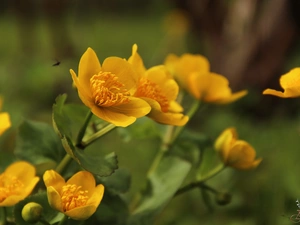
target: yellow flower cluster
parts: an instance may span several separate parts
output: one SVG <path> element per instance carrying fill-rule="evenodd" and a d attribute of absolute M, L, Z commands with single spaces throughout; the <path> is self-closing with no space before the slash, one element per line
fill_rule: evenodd
<path fill-rule="evenodd" d="M 78 90 L 79 96 L 85 105 L 90 108 L 93 113 L 100 118 L 117 126 L 125 127 L 135 122 L 136 118 L 142 117 L 146 115 L 156 121 L 165 124 L 179 125 L 181 126 L 186 124 L 188 118 L 181 113 L 183 110 L 181 106 L 175 102 L 179 89 L 177 84 L 168 73 L 164 66 L 159 66 L 146 70 L 140 57 L 137 52 L 137 46 L 134 44 L 131 58 L 127 60 L 117 57 L 107 57 L 101 65 L 95 52 L 90 48 L 84 53 L 79 62 L 78 77 L 73 70 L 70 70 L 73 80 Z"/>
<path fill-rule="evenodd" d="M 233 94 L 229 87 L 229 83 L 227 79 L 222 75 L 210 72 L 210 65 L 208 60 L 203 56 L 196 54 L 184 54 L 179 57 L 173 54 L 171 54 L 166 57 L 165 64 L 177 80 L 182 87 L 187 91 L 195 98 L 202 101 L 211 103 L 220 104 L 227 104 L 239 99 L 247 94 L 247 90 L 243 90 Z"/>
<path fill-rule="evenodd" d="M 101 65 L 95 52 L 89 47 L 79 61 L 78 76 L 71 68 L 70 72 L 80 98 L 85 105 L 90 108 L 94 115 L 117 126 L 125 127 L 135 122 L 137 118 L 147 116 L 159 123 L 180 126 L 187 124 L 189 118 L 183 114 L 183 108 L 176 100 L 179 91 L 179 87 L 174 78 L 178 81 L 180 86 L 185 89 L 198 100 L 220 104 L 224 104 L 232 102 L 242 97 L 248 93 L 244 90 L 233 94 L 229 86 L 229 82 L 224 76 L 210 72 L 208 59 L 200 55 L 185 54 L 179 57 L 172 54 L 167 57 L 165 61 L 165 65 L 159 65 L 146 69 L 144 65 L 143 60 L 137 51 L 138 47 L 135 43 L 132 48 L 132 55 L 127 60 L 117 57 L 107 57 Z"/>

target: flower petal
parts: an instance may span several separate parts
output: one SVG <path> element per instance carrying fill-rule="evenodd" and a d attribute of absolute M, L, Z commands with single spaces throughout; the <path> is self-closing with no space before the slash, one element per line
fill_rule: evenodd
<path fill-rule="evenodd" d="M 13 206 L 25 198 L 23 195 L 11 195 L 9 196 L 1 202 L 0 203 L 0 207 L 8 207 Z"/>
<path fill-rule="evenodd" d="M 43 178 L 45 185 L 47 188 L 51 186 L 55 189 L 60 193 L 63 185 L 65 185 L 65 179 L 59 174 L 55 171 L 53 170 L 48 170 L 44 173 Z"/>
<path fill-rule="evenodd" d="M 82 190 L 86 190 L 88 191 L 88 195 L 89 197 L 93 194 L 96 185 L 94 176 L 89 172 L 87 171 L 80 171 L 73 175 L 66 183 L 67 184 L 74 184 L 82 187 Z"/>
<path fill-rule="evenodd" d="M 272 95 L 283 98 L 288 98 L 292 96 L 285 95 L 283 92 L 272 89 L 267 89 L 263 91 L 263 94 L 266 95 Z"/>
<path fill-rule="evenodd" d="M 75 220 L 85 220 L 89 218 L 90 216 L 94 214 L 97 208 L 95 205 L 84 205 L 86 206 L 78 207 L 77 207 L 71 210 L 64 212 L 65 214 L 66 215 Z"/>
<path fill-rule="evenodd" d="M 53 186 L 49 186 L 48 188 L 47 186 L 47 191 L 48 201 L 51 207 L 57 210 L 58 211 L 62 212 L 64 213 L 62 205 L 62 202 L 61 197 L 59 193 Z"/>
<path fill-rule="evenodd" d="M 114 74 L 118 77 L 118 81 L 125 85 L 125 87 L 129 90 L 136 87 L 136 85 L 139 79 L 139 74 L 135 71 L 133 67 L 130 63 L 123 59 L 118 57 L 109 57 L 104 60 L 102 67 L 102 70 L 106 72 L 110 72 Z"/>
<path fill-rule="evenodd" d="M 7 129 L 11 127 L 11 123 L 9 114 L 5 112 L 1 113 L 0 114 L 0 135 L 2 135 Z"/>
<path fill-rule="evenodd" d="M 135 43 L 132 47 L 132 54 L 128 60 L 129 63 L 132 64 L 135 69 L 138 73 L 142 75 L 143 74 L 145 73 L 146 69 L 144 65 L 143 61 L 139 54 L 137 52 L 138 47 Z"/>
<path fill-rule="evenodd" d="M 130 102 L 125 104 L 114 106 L 110 108 L 111 111 L 124 114 L 128 116 L 140 117 L 144 116 L 150 112 L 151 108 L 149 104 L 145 101 L 143 99 L 134 97 L 130 97 Z"/>
<path fill-rule="evenodd" d="M 151 106 L 151 111 L 147 116 L 152 119 L 159 123 L 177 126 L 182 126 L 184 125 L 188 122 L 189 118 L 189 117 L 184 115 L 180 113 L 164 112 L 162 112 L 159 103 L 154 100 L 147 98 L 142 98 L 145 99 Z"/>
<path fill-rule="evenodd" d="M 94 103 L 91 92 L 90 87 L 85 87 L 82 85 L 81 84 L 74 71 L 71 68 L 70 72 L 73 80 L 78 90 L 79 94 L 79 96 L 82 101 L 86 106 L 91 108 Z"/>
<path fill-rule="evenodd" d="M 88 200 L 87 203 L 87 205 L 93 205 L 97 207 L 100 203 L 103 197 L 104 193 L 104 189 L 105 189 L 103 185 L 101 184 L 100 184 L 96 186 L 93 194 Z"/>
<path fill-rule="evenodd" d="M 82 84 L 83 88 L 88 89 L 90 86 L 90 79 L 93 75 L 97 74 L 101 71 L 101 67 L 100 63 L 96 54 L 92 48 L 88 48 L 84 54 L 82 56 L 79 63 L 78 74 L 78 78 L 80 83 Z"/>
<path fill-rule="evenodd" d="M 19 161 L 15 162 L 6 168 L 5 172 L 4 173 L 8 175 L 16 177 L 19 180 L 25 185 L 26 185 L 35 177 L 36 171 L 35 167 L 25 161 Z"/>
<path fill-rule="evenodd" d="M 136 117 L 130 116 L 125 115 L 125 114 L 113 112 L 110 108 L 98 107 L 95 104 L 95 106 L 91 108 L 92 113 L 103 120 L 104 120 L 117 126 L 126 127 L 130 125 L 136 121 Z"/>

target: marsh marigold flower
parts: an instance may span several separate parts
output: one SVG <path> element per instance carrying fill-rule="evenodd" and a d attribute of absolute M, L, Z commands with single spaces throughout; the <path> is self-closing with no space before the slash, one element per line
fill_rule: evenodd
<path fill-rule="evenodd" d="M 86 171 L 81 171 L 75 174 L 66 182 L 63 177 L 53 170 L 47 170 L 43 176 L 44 182 L 47 188 L 48 201 L 51 207 L 63 213 L 73 219 L 78 220 L 84 220 L 88 218 L 95 212 L 103 197 L 104 191 L 104 187 L 102 184 L 96 185 L 94 176 L 90 173 Z"/>
<path fill-rule="evenodd" d="M 244 90 L 234 93 L 230 89 L 228 80 L 222 75 L 210 72 L 210 66 L 208 60 L 204 57 L 200 55 L 196 54 L 184 54 L 180 57 L 173 54 L 171 54 L 166 57 L 165 64 L 170 71 L 179 82 L 183 89 L 187 90 L 193 97 L 199 100 L 206 102 L 218 104 L 225 104 L 230 103 L 246 95 L 248 91 Z"/>
<path fill-rule="evenodd" d="M 11 123 L 9 114 L 6 112 L 1 112 L 0 115 L 0 135 L 2 135 L 7 129 L 11 127 Z M 0 109 L 1 111 L 3 101 L 1 97 L 0 98 Z"/>
<path fill-rule="evenodd" d="M 222 132 L 220 136 L 216 139 L 215 144 L 215 149 L 219 154 L 222 160 L 225 165 L 238 169 L 251 169 L 257 167 L 260 163 L 262 159 L 255 159 L 256 153 L 253 147 L 247 142 L 242 140 L 238 140 L 237 134 L 235 128 L 228 128 Z"/>
<path fill-rule="evenodd" d="M 147 102 L 139 98 L 132 96 L 137 87 L 138 75 L 130 63 L 123 59 L 118 57 L 109 57 L 105 59 L 102 65 L 100 63 L 95 52 L 90 48 L 88 48 L 81 58 L 79 63 L 78 74 L 78 78 L 73 70 L 70 70 L 73 80 L 78 90 L 79 96 L 83 103 L 90 108 L 93 114 L 100 118 L 117 126 L 125 127 L 135 122 L 136 118 L 144 116 L 150 112 L 151 108 Z"/>
<path fill-rule="evenodd" d="M 289 98 L 300 97 L 300 68 L 294 68 L 287 73 L 281 76 L 280 79 L 280 84 L 284 91 L 279 91 L 272 89 L 267 89 L 263 91 L 263 94 L 272 95 L 283 98 Z"/>
<path fill-rule="evenodd" d="M 137 45 L 133 45 L 132 50 L 132 55 L 128 60 L 134 67 L 139 75 L 139 80 L 136 92 L 135 92 L 134 96 L 141 98 L 147 102 L 151 107 L 151 111 L 147 116 L 159 123 L 180 126 L 182 126 L 186 124 L 188 120 L 188 117 L 182 114 L 183 110 L 180 104 L 177 103 L 176 100 L 178 94 L 179 88 L 176 82 L 169 73 L 163 65 L 153 67 L 147 70 L 144 65 L 143 60 L 137 52 Z"/>
<path fill-rule="evenodd" d="M 36 172 L 35 167 L 28 163 L 24 161 L 20 161 L 14 163 L 7 167 L 5 171 L 0 175 L 0 207 L 6 206 L 12 206 L 16 204 L 20 201 L 26 198 L 32 191 L 36 185 L 39 180 L 39 177 L 35 176 Z"/>

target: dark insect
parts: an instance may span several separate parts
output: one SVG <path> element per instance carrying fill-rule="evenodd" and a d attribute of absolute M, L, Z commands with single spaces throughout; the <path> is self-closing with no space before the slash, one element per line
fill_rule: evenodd
<path fill-rule="evenodd" d="M 56 59 L 56 63 L 55 63 L 51 66 L 57 66 L 61 64 L 61 62 L 57 60 Z"/>

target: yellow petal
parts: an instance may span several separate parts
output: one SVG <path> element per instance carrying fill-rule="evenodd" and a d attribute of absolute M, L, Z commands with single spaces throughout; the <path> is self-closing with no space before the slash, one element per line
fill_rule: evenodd
<path fill-rule="evenodd" d="M 188 78 L 188 86 L 187 90 L 190 92 L 193 97 L 199 100 L 201 100 L 206 91 L 207 90 L 208 90 L 210 83 L 210 74 L 208 73 L 202 73 L 194 72 L 190 74 Z"/>
<path fill-rule="evenodd" d="M 154 100 L 148 98 L 144 98 L 151 106 L 151 111 L 147 116 L 152 119 L 159 123 L 177 126 L 181 126 L 185 125 L 188 121 L 189 119 L 188 117 L 180 113 L 164 112 L 161 111 L 161 108 L 159 104 Z"/>
<path fill-rule="evenodd" d="M 73 80 L 78 90 L 79 94 L 79 96 L 82 101 L 87 107 L 91 108 L 94 104 L 94 100 L 93 100 L 91 91 L 90 87 L 85 87 L 82 85 L 81 84 L 74 71 L 71 68 L 70 72 Z"/>
<path fill-rule="evenodd" d="M 89 172 L 87 171 L 80 171 L 73 175 L 66 183 L 67 184 L 74 184 L 82 187 L 82 190 L 86 190 L 88 191 L 88 195 L 89 197 L 93 194 L 96 185 L 94 176 Z"/>
<path fill-rule="evenodd" d="M 62 205 L 62 202 L 60 194 L 53 186 L 49 186 L 48 188 L 47 186 L 47 191 L 48 201 L 50 205 L 50 206 L 58 211 L 62 212 L 64 213 Z"/>
<path fill-rule="evenodd" d="M 131 88 L 135 88 L 137 83 L 139 79 L 139 74 L 135 71 L 133 67 L 130 63 L 123 59 L 118 57 L 109 57 L 104 60 L 102 67 L 102 70 L 106 72 L 110 72 L 114 74 L 118 77 L 118 81 L 123 84 L 124 84 L 127 89 L 130 90 Z"/>
<path fill-rule="evenodd" d="M 272 95 L 283 98 L 288 98 L 292 96 L 285 95 L 283 92 L 271 89 L 267 89 L 263 91 L 263 94 L 268 95 Z"/>
<path fill-rule="evenodd" d="M 23 188 L 22 196 L 24 196 L 24 198 L 28 196 L 33 190 L 36 185 L 40 179 L 39 177 L 36 177 L 32 178 L 30 182 L 26 182 L 28 183 L 26 184 L 24 190 Z"/>
<path fill-rule="evenodd" d="M 17 162 L 16 162 L 7 167 L 4 173 L 8 175 L 16 177 L 19 180 L 25 185 L 26 185 L 35 177 L 36 171 L 34 166 L 24 161 L 19 161 Z"/>
<path fill-rule="evenodd" d="M 223 162 L 226 162 L 228 158 L 229 152 L 231 148 L 232 144 L 233 145 L 237 138 L 237 133 L 235 129 L 231 127 L 226 129 L 219 135 L 214 144 L 216 151 L 218 151 L 221 157 Z"/>
<path fill-rule="evenodd" d="M 98 117 L 104 120 L 117 126 L 126 127 L 130 125 L 136 121 L 136 117 L 126 115 L 121 113 L 117 113 L 112 111 L 108 108 L 100 107 L 102 108 L 95 106 L 91 108 L 92 113 L 96 115 Z"/>
<path fill-rule="evenodd" d="M 263 91 L 263 94 L 273 95 L 279 97 L 284 98 L 288 98 L 299 97 L 300 95 L 300 68 L 294 68 L 287 73 L 281 76 L 280 79 L 280 84 L 284 91 L 279 91 L 272 89 L 267 89 Z"/>
<path fill-rule="evenodd" d="M 1 113 L 0 114 L 0 135 L 2 135 L 7 129 L 11 127 L 11 123 L 9 114 L 5 112 Z"/>
<path fill-rule="evenodd" d="M 247 90 L 243 90 L 232 94 L 228 97 L 223 99 L 221 99 L 214 101 L 214 103 L 219 104 L 228 104 L 237 100 L 243 97 L 248 94 L 248 91 Z"/>
<path fill-rule="evenodd" d="M 176 61 L 175 60 L 174 71 L 174 75 L 179 82 L 185 89 L 189 89 L 189 81 L 188 81 L 190 74 L 196 72 L 201 74 L 202 73 L 208 73 L 209 71 L 210 66 L 208 61 L 204 56 L 197 54 L 183 54 L 176 63 Z M 166 61 L 166 66 L 170 65 L 171 62 Z M 171 57 L 171 60 L 174 60 L 174 57 Z"/>
<path fill-rule="evenodd" d="M 138 118 L 144 116 L 150 112 L 151 108 L 149 104 L 147 102 L 140 98 L 130 97 L 130 102 L 125 104 L 114 106 L 110 108 L 111 111 L 124 114 L 128 116 L 133 116 Z"/>
<path fill-rule="evenodd" d="M 143 61 L 139 54 L 137 52 L 138 47 L 135 43 L 132 47 L 132 54 L 128 60 L 129 63 L 133 65 L 135 69 L 139 74 L 143 74 L 145 73 L 146 69 L 144 65 Z"/>
<path fill-rule="evenodd" d="M 86 206 L 77 207 L 71 210 L 64 212 L 64 214 L 75 220 L 85 220 L 89 218 L 90 216 L 94 214 L 97 208 L 95 205 L 84 205 Z"/>
<path fill-rule="evenodd" d="M 55 189 L 60 192 L 62 188 L 63 185 L 65 185 L 65 179 L 59 174 L 53 170 L 48 170 L 44 173 L 43 178 L 44 182 L 46 187 L 50 187 L 51 186 Z"/>
<path fill-rule="evenodd" d="M 104 193 L 104 186 L 101 184 L 100 184 L 96 186 L 93 194 L 88 200 L 87 203 L 87 205 L 93 205 L 97 208 L 100 203 L 103 197 Z"/>
<path fill-rule="evenodd" d="M 260 161 L 255 161 L 256 153 L 253 147 L 248 143 L 244 141 L 240 140 L 239 140 L 234 143 L 234 144 L 231 149 L 228 156 L 227 165 L 233 167 L 237 169 L 249 169 L 253 168 L 253 163 L 257 166 Z"/>
<path fill-rule="evenodd" d="M 0 207 L 8 207 L 13 206 L 25 198 L 23 195 L 11 195 L 9 196 L 1 202 L 0 203 Z"/>
<path fill-rule="evenodd" d="M 101 71 L 101 67 L 100 63 L 96 54 L 92 48 L 88 48 L 84 54 L 82 56 L 79 63 L 78 73 L 78 77 L 79 81 L 85 89 L 89 89 L 90 85 L 90 79 L 93 75 L 97 74 Z"/>
<path fill-rule="evenodd" d="M 156 84 L 162 91 L 169 101 L 174 100 L 175 100 L 177 96 L 179 91 L 179 87 L 175 80 L 171 77 L 165 66 L 155 66 L 146 71 L 145 75 L 147 79 Z"/>

